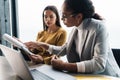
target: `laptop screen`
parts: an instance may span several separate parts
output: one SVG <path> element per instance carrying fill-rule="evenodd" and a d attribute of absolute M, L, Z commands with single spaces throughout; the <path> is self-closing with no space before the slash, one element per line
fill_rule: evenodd
<path fill-rule="evenodd" d="M 28 67 L 26 63 L 22 57 L 21 53 L 17 51 L 7 47 L 0 45 L 1 50 L 3 54 L 4 54 L 6 58 L 13 70 L 17 75 L 19 77 L 23 79 L 24 80 L 33 80 L 32 76 L 29 71 Z"/>

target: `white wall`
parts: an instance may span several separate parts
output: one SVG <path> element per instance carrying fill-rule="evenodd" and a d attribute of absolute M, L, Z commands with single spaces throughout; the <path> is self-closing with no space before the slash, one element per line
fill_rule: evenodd
<path fill-rule="evenodd" d="M 120 17 L 120 13 L 119 6 L 120 8 L 119 0 L 91 0 L 93 1 L 95 6 L 96 6 L 96 12 L 100 13 L 106 20 L 106 24 L 109 32 L 110 40 L 110 44 L 112 48 L 120 48 L 120 35 L 119 37 L 120 31 L 120 21 L 119 23 Z"/>
<path fill-rule="evenodd" d="M 54 4 L 53 5 L 57 6 L 57 7 L 60 12 L 61 6 L 64 0 L 18 0 L 18 9 L 19 25 L 20 35 L 20 39 L 25 42 L 28 41 L 35 41 L 37 33 L 40 29 L 41 31 L 43 27 L 42 26 L 42 16 L 41 18 L 43 10 L 46 6 L 50 4 L 50 5 Z M 96 12 L 98 13 L 106 19 L 106 22 L 107 26 L 110 36 L 110 42 L 111 47 L 116 48 L 120 48 L 120 36 L 119 38 L 120 30 L 120 26 L 119 22 L 120 16 L 119 17 L 120 12 L 118 8 L 120 7 L 119 3 L 118 1 L 120 0 L 92 0 L 95 6 Z M 62 24 L 63 28 L 65 28 L 68 32 L 69 34 L 69 30 L 72 30 L 70 29 L 69 29 L 65 26 Z"/>

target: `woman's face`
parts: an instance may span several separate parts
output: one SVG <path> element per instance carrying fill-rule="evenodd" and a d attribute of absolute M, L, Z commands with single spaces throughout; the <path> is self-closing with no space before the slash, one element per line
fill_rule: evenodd
<path fill-rule="evenodd" d="M 56 21 L 57 18 L 55 13 L 53 11 L 49 10 L 45 10 L 44 13 L 44 21 L 45 23 L 48 27 L 53 26 L 55 25 Z"/>
<path fill-rule="evenodd" d="M 73 14 L 72 11 L 68 11 L 66 7 L 66 5 L 67 4 L 63 3 L 62 8 L 62 18 L 63 22 L 67 27 L 78 26 L 79 22 L 79 19 L 77 18 L 77 14 Z"/>

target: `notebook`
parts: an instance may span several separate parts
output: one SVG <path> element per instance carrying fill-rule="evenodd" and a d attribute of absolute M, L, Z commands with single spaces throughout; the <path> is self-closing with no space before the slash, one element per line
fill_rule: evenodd
<path fill-rule="evenodd" d="M 41 66 L 31 69 L 30 70 L 26 62 L 23 58 L 23 57 L 20 52 L 7 47 L 2 45 L 0 45 L 0 48 L 2 52 L 5 56 L 10 65 L 13 70 L 21 80 L 75 80 L 77 79 L 73 76 L 64 72 L 58 71 L 53 69 L 50 65 L 46 65 L 44 64 Z M 35 79 L 36 77 L 33 76 L 34 73 L 35 75 L 36 73 L 37 77 L 37 79 Z M 38 78 L 41 77 L 42 77 L 42 79 Z"/>

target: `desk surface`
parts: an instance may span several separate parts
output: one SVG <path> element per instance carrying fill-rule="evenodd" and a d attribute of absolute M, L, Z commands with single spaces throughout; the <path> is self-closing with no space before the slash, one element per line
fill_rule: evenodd
<path fill-rule="evenodd" d="M 74 76 L 78 79 L 76 80 L 120 80 L 120 78 L 113 77 L 101 75 L 82 75 L 78 76 Z"/>
<path fill-rule="evenodd" d="M 6 57 L 0 56 L 0 80 L 19 80 L 19 78 L 17 78 L 15 73 L 13 72 L 6 59 L 4 58 Z M 78 80 L 120 80 L 120 78 L 113 77 L 107 76 L 103 76 L 105 75 L 101 76 L 103 75 L 74 75 L 77 79 Z"/>

